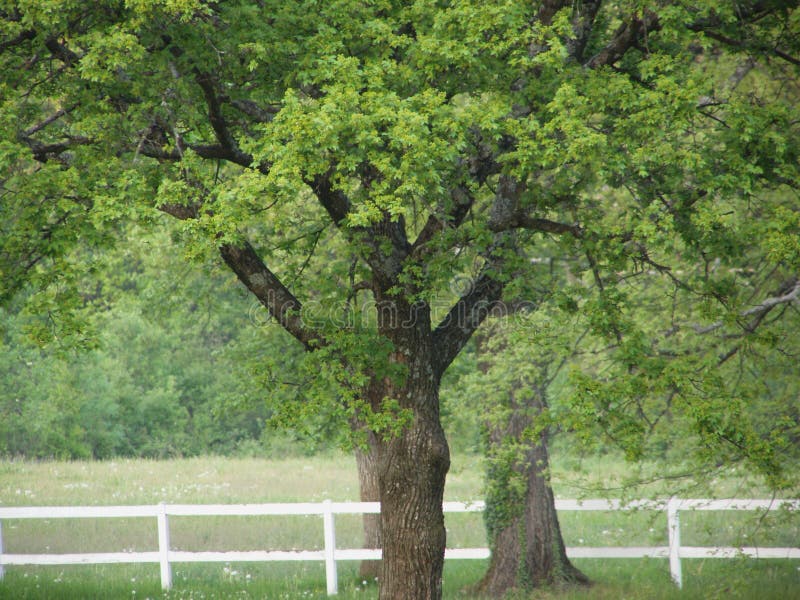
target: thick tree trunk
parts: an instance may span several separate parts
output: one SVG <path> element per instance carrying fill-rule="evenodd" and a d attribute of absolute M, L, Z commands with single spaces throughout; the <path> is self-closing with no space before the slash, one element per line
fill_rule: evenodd
<path fill-rule="evenodd" d="M 380 494 L 377 463 L 377 456 L 374 448 L 361 450 L 357 449 L 355 453 L 360 487 L 360 501 L 365 502 L 376 502 L 380 500 Z M 373 549 L 382 547 L 380 527 L 380 514 L 363 514 L 363 547 Z M 359 575 L 362 579 L 373 580 L 380 576 L 381 560 L 365 560 L 360 563 Z"/>
<path fill-rule="evenodd" d="M 383 557 L 380 574 L 380 600 L 440 600 L 442 592 L 442 575 L 446 537 L 442 505 L 445 479 L 450 463 L 449 449 L 439 418 L 439 393 L 440 375 L 434 355 L 429 308 L 423 304 L 409 304 L 394 297 L 387 311 L 379 310 L 379 330 L 394 344 L 390 360 L 403 372 L 402 376 L 375 377 L 370 383 L 368 396 L 374 411 L 385 410 L 385 399 L 397 402 L 409 421 L 398 434 L 375 435 L 379 493 L 381 505 L 380 526 L 383 548 Z"/>
<path fill-rule="evenodd" d="M 477 587 L 480 592 L 499 598 L 512 589 L 530 589 L 544 585 L 589 584 L 588 578 L 571 564 L 566 554 L 549 477 L 549 463 L 546 430 L 539 433 L 534 444 L 525 444 L 525 434 L 530 432 L 535 417 L 530 416 L 530 406 L 522 407 L 512 400 L 511 413 L 505 426 L 496 426 L 490 431 L 488 453 L 490 461 L 486 516 L 492 554 L 488 571 Z M 536 415 L 541 410 L 541 405 L 533 408 Z M 519 482 L 524 482 L 524 491 L 520 492 Z"/>
<path fill-rule="evenodd" d="M 442 506 L 445 477 L 449 467 L 449 452 L 445 436 L 437 420 L 432 422 L 420 416 L 398 437 L 382 444 L 380 463 L 381 530 L 383 538 L 383 558 L 380 579 L 380 600 L 439 600 L 442 593 L 442 575 L 446 537 Z"/>

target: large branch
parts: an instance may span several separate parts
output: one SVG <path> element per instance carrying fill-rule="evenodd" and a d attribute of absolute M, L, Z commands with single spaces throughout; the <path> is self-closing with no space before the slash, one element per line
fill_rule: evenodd
<path fill-rule="evenodd" d="M 442 207 L 430 214 L 425 224 L 410 248 L 413 260 L 418 260 L 430 253 L 433 247 L 430 243 L 436 235 L 448 229 L 457 229 L 465 220 L 475 203 L 475 197 L 467 182 L 460 182 L 452 187 L 449 192 L 450 200 L 449 206 Z M 463 161 L 462 165 L 465 169 L 464 175 L 470 181 L 479 186 L 484 185 L 490 176 L 498 173 L 501 167 L 494 154 L 494 149 L 482 141 L 480 137 L 476 141 L 474 154 Z"/>
<path fill-rule="evenodd" d="M 403 216 L 394 217 L 384 211 L 381 220 L 363 228 L 355 228 L 354 233 L 356 243 L 363 243 L 367 249 L 365 259 L 373 274 L 373 281 L 376 286 L 384 291 L 399 285 L 401 275 L 405 266 L 405 262 L 411 251 L 411 246 L 408 241 L 405 226 L 405 221 Z"/>
<path fill-rule="evenodd" d="M 574 3 L 570 0 L 544 0 L 541 4 L 540 8 L 537 14 L 537 21 L 543 25 L 548 26 L 552 24 L 552 20 L 558 11 Z"/>
<path fill-rule="evenodd" d="M 739 313 L 739 318 L 752 317 L 749 323 L 743 325 L 743 329 L 748 333 L 752 333 L 771 310 L 778 306 L 792 303 L 798 300 L 800 296 L 800 279 L 793 279 L 784 284 L 775 296 L 766 299 L 757 305 Z M 703 327 L 697 326 L 692 327 L 697 334 L 705 334 L 710 333 L 721 328 L 726 324 L 722 321 L 719 321 Z"/>
<path fill-rule="evenodd" d="M 480 275 L 456 303 L 433 332 L 438 375 L 443 373 L 463 348 L 477 329 L 490 313 L 494 307 L 502 299 L 503 284 L 497 277 L 498 259 L 487 263 Z"/>
<path fill-rule="evenodd" d="M 18 135 L 18 139 L 30 148 L 32 156 L 36 161 L 44 163 L 53 158 L 58 158 L 65 152 L 78 146 L 84 146 L 93 143 L 91 139 L 79 136 L 70 137 L 57 142 L 45 143 L 39 141 L 30 136 L 22 133 Z"/>
<path fill-rule="evenodd" d="M 250 244 L 246 242 L 237 245 L 227 244 L 220 247 L 220 252 L 223 259 L 247 288 L 267 308 L 270 313 L 283 327 L 309 350 L 319 346 L 324 343 L 321 335 L 304 324 L 302 317 L 302 305 L 263 262 Z M 218 143 L 213 145 L 190 146 L 192 150 L 202 157 L 228 160 L 244 167 L 251 167 L 254 157 L 242 151 L 232 134 L 224 117 L 214 78 L 209 74 L 196 71 L 195 78 L 203 93 L 208 109 L 209 120 Z M 345 194 L 332 185 L 330 172 L 305 182 L 313 191 L 336 225 L 343 226 L 350 209 L 349 200 Z M 191 218 L 196 215 L 197 207 L 170 205 L 161 209 L 180 218 Z M 142 153 L 157 158 L 180 159 L 180 148 L 167 152 L 147 146 Z M 269 165 L 262 164 L 257 167 L 263 174 L 269 170 Z M 373 244 L 377 254 L 378 243 Z"/>
<path fill-rule="evenodd" d="M 22 134 L 24 136 L 31 136 L 47 127 L 58 120 L 63 116 L 75 110 L 79 105 L 76 103 L 68 107 L 60 109 L 48 117 L 25 130 Z"/>
<path fill-rule="evenodd" d="M 272 105 L 263 107 L 248 99 L 235 99 L 230 101 L 230 105 L 259 123 L 265 123 L 271 121 L 280 110 L 278 106 Z"/>
<path fill-rule="evenodd" d="M 621 24 L 613 35 L 611 40 L 596 54 L 583 65 L 589 68 L 598 68 L 602 66 L 612 65 L 622 58 L 628 50 L 639 45 L 646 37 L 649 31 L 657 30 L 661 27 L 657 15 L 648 10 L 642 18 L 632 17 Z"/>
<path fill-rule="evenodd" d="M 474 196 L 466 186 L 458 186 L 451 191 L 452 207 L 444 216 L 431 214 L 412 245 L 411 254 L 416 260 L 430 252 L 430 243 L 437 234 L 449 228 L 455 229 L 459 227 L 469 212 L 475 201 Z"/>
<path fill-rule="evenodd" d="M 544 0 L 541 5 L 536 18 L 538 23 L 545 26 L 552 25 L 554 16 L 562 9 L 571 8 L 572 36 L 567 38 L 565 42 L 569 55 L 575 59 L 581 61 L 585 47 L 591 34 L 596 17 L 603 0 L 584 0 L 580 3 L 569 0 Z M 530 48 L 531 54 L 536 54 L 541 48 L 535 45 Z"/>
<path fill-rule="evenodd" d="M 438 374 L 442 374 L 455 358 L 495 305 L 501 300 L 504 284 L 499 276 L 504 264 L 504 252 L 512 241 L 511 233 L 497 231 L 494 235 L 494 242 L 485 255 L 486 261 L 478 277 L 452 308 L 433 333 L 436 350 Z M 523 184 L 509 176 L 502 175 L 498 184 L 491 212 L 493 220 L 517 206 L 520 196 L 524 188 Z"/>
<path fill-rule="evenodd" d="M 209 112 L 209 121 L 219 144 L 227 153 L 226 159 L 245 167 L 249 167 L 253 161 L 253 157 L 249 154 L 242 151 L 230 130 L 222 112 L 222 106 L 216 90 L 216 82 L 212 75 L 198 70 L 195 74 L 195 79 L 202 90 Z"/>
<path fill-rule="evenodd" d="M 367 226 L 354 227 L 346 225 L 346 220 L 350 213 L 351 205 L 349 198 L 343 191 L 333 185 L 332 180 L 333 168 L 327 172 L 306 181 L 333 222 L 344 231 L 346 236 L 357 244 L 363 244 L 366 249 L 364 258 L 372 271 L 376 286 L 386 290 L 397 284 L 405 262 L 411 251 L 411 246 L 408 241 L 403 217 L 394 217 L 384 212 L 380 220 Z"/>
<path fill-rule="evenodd" d="M 579 225 L 564 223 L 542 218 L 533 217 L 523 213 L 519 212 L 513 214 L 507 219 L 502 222 L 498 222 L 490 223 L 490 229 L 496 232 L 505 231 L 513 229 L 523 229 L 545 233 L 560 234 L 558 235 L 567 234 L 580 239 L 583 235 L 583 231 Z"/>
<path fill-rule="evenodd" d="M 323 344 L 323 339 L 316 331 L 306 326 L 302 316 L 302 304 L 283 284 L 279 279 L 263 262 L 253 247 L 246 241 L 236 245 L 226 243 L 220 247 L 220 253 L 224 261 L 236 274 L 240 280 L 280 324 L 283 328 L 304 345 L 307 350 L 313 350 Z"/>
<path fill-rule="evenodd" d="M 535 217 L 527 213 L 525 209 L 520 202 L 521 195 L 525 188 L 524 184 L 507 175 L 502 175 L 499 179 L 488 223 L 488 227 L 492 232 L 497 233 L 519 229 L 524 229 L 546 233 L 561 234 L 568 234 L 580 239 L 583 235 L 583 231 L 579 225 L 559 222 L 544 218 Z"/>
<path fill-rule="evenodd" d="M 13 48 L 20 45 L 26 41 L 34 39 L 36 35 L 36 31 L 32 29 L 27 29 L 19 33 L 16 37 L 0 42 L 0 54 L 9 48 Z"/>
<path fill-rule="evenodd" d="M 68 66 L 72 66 L 78 63 L 81 57 L 70 49 L 64 44 L 58 41 L 56 37 L 50 36 L 45 41 L 45 47 L 50 51 L 52 55 L 60 60 Z"/>
<path fill-rule="evenodd" d="M 573 37 L 567 40 L 566 45 L 570 56 L 580 63 L 583 59 L 585 49 L 592 32 L 596 18 L 601 6 L 603 0 L 585 0 L 582 2 L 576 3 L 572 18 L 572 23 Z"/>
<path fill-rule="evenodd" d="M 663 26 L 656 13 L 646 10 L 642 17 L 634 16 L 627 19 L 617 29 L 608 43 L 583 65 L 589 68 L 596 68 L 612 65 L 621 59 L 631 48 L 640 47 L 646 40 L 649 33 L 660 30 Z M 796 65 L 800 65 L 800 59 L 787 53 L 772 45 L 761 42 L 750 42 L 742 35 L 732 37 L 719 30 L 727 25 L 713 12 L 710 16 L 699 18 L 686 25 L 688 29 L 735 48 L 750 49 L 769 54 Z M 800 2 L 793 0 L 780 9 L 768 0 L 737 7 L 738 24 L 742 25 L 756 21 L 771 11 L 786 9 L 796 9 Z"/>
<path fill-rule="evenodd" d="M 160 145 L 151 143 L 147 140 L 144 140 L 137 150 L 137 154 L 159 160 L 177 161 L 181 160 L 183 154 L 183 150 L 190 149 L 201 158 L 208 159 L 229 160 L 231 156 L 230 151 L 226 148 L 219 144 L 180 144 L 180 148 L 174 148 L 166 150 Z"/>
<path fill-rule="evenodd" d="M 331 180 L 333 172 L 333 168 L 326 173 L 321 174 L 305 182 L 312 190 L 320 203 L 329 215 L 335 225 L 342 227 L 350 211 L 350 202 L 348 197 L 342 190 L 335 188 Z"/>
<path fill-rule="evenodd" d="M 232 269 L 239 279 L 285 330 L 302 343 L 308 351 L 324 345 L 325 341 L 319 333 L 305 324 L 302 317 L 302 304 L 283 284 L 277 276 L 267 267 L 249 242 L 245 241 L 238 244 L 223 244 L 219 250 L 224 262 Z M 164 204 L 159 207 L 161 211 L 181 220 L 194 219 L 199 216 L 202 206 L 198 203 L 190 204 Z"/>

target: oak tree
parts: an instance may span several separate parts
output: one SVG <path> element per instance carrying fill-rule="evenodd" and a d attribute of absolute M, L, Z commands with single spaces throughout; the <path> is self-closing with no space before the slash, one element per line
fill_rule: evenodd
<path fill-rule="evenodd" d="M 381 501 L 381 598 L 439 598 L 445 536 L 441 502 L 450 453 L 440 422 L 439 387 L 442 375 L 520 272 L 530 250 L 549 237 L 586 257 L 585 266 L 601 288 L 598 326 L 615 331 L 614 308 L 622 302 L 607 276 L 627 260 L 657 266 L 666 251 L 693 262 L 726 226 L 729 210 L 744 210 L 776 236 L 776 276 L 796 277 L 797 200 L 779 201 L 798 187 L 797 111 L 786 95 L 797 79 L 798 17 L 795 2 L 754 1 L 738 3 L 544 2 L 243 1 L 157 0 L 49 1 L 1 3 L 2 119 L 3 277 L 11 291 L 29 279 L 50 290 L 53 307 L 82 265 L 70 261 L 69 247 L 78 239 L 101 246 L 112 241 L 116 223 L 133 219 L 147 224 L 158 213 L 175 218 L 176 240 L 186 253 L 218 256 L 315 363 L 321 379 L 339 384 L 342 394 L 297 407 L 301 415 L 325 410 L 352 429 L 366 449 Z M 704 57 L 716 47 L 730 57 L 731 81 L 752 62 L 765 70 L 765 88 L 734 96 L 721 93 Z M 448 283 L 457 274 L 471 281 L 454 296 Z"/>

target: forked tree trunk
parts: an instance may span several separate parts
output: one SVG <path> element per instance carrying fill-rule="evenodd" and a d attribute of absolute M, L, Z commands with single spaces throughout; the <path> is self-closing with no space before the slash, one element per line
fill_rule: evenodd
<path fill-rule="evenodd" d="M 370 285 L 375 302 L 375 312 L 378 334 L 391 345 L 388 361 L 378 360 L 370 368 L 365 398 L 372 410 L 361 424 L 374 428 L 370 456 L 375 458 L 381 512 L 379 521 L 383 554 L 380 573 L 380 600 L 440 600 L 446 538 L 442 505 L 445 480 L 450 461 L 448 445 L 440 423 L 439 406 L 439 387 L 442 374 L 486 316 L 482 306 L 498 296 L 503 286 L 487 273 L 482 274 L 434 330 L 431 325 L 430 307 L 412 283 L 402 273 L 418 259 L 410 259 L 415 247 L 408 242 L 402 217 L 394 218 L 385 210 L 383 219 L 370 225 L 350 228 L 353 241 L 367 252 L 365 259 L 373 273 Z M 253 247 L 246 242 L 239 245 L 225 244 L 219 249 L 225 261 L 287 331 L 311 351 L 329 343 L 304 322 L 302 305 L 264 264 Z M 349 214 L 349 199 L 333 186 L 327 175 L 317 179 L 311 186 L 335 223 L 342 224 Z M 346 345 L 340 350 L 347 356 Z"/>
<path fill-rule="evenodd" d="M 434 357 L 429 308 L 424 305 L 413 305 L 394 300 L 391 313 L 379 311 L 379 330 L 394 344 L 390 361 L 405 371 L 402 376 L 375 378 L 369 384 L 368 397 L 374 410 L 380 410 L 386 399 L 393 399 L 410 421 L 399 433 L 375 436 L 375 451 L 381 508 L 380 519 L 383 553 L 380 575 L 380 600 L 440 600 L 442 592 L 442 575 L 446 537 L 442 505 L 445 479 L 450 463 L 449 448 L 439 419 L 439 396 L 440 374 Z"/>
<path fill-rule="evenodd" d="M 535 436 L 536 442 L 525 446 L 525 434 L 530 432 L 537 413 L 541 411 L 541 404 L 531 413 L 531 406 L 521 407 L 513 399 L 510 416 L 504 425 L 493 427 L 489 435 L 489 466 L 486 518 L 492 553 L 487 573 L 477 587 L 480 592 L 500 598 L 512 589 L 530 589 L 544 585 L 589 584 L 588 578 L 570 563 L 567 557 L 556 511 L 553 492 L 550 484 L 546 429 Z M 508 451 L 509 443 L 518 445 L 520 452 Z M 518 483 L 523 483 L 521 493 Z"/>
<path fill-rule="evenodd" d="M 360 487 L 360 501 L 365 502 L 376 502 L 380 500 L 377 464 L 377 457 L 375 452 L 368 449 L 357 449 L 355 453 Z M 363 547 L 370 549 L 381 548 L 380 514 L 364 514 L 363 516 Z M 380 576 L 381 560 L 365 560 L 360 563 L 359 575 L 362 579 L 373 580 Z"/>

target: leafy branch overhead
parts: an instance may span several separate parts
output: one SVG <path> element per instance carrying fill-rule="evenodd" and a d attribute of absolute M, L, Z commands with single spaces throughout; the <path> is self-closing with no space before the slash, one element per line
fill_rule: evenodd
<path fill-rule="evenodd" d="M 750 64 L 780 74 L 796 62 L 794 42 L 785 32 L 797 24 L 794 12 L 777 10 L 768 2 L 698 8 L 674 3 L 642 11 L 622 4 L 548 2 L 527 10 L 512 2 L 489 5 L 462 3 L 432 14 L 403 6 L 386 11 L 358 6 L 353 20 L 337 6 L 318 9 L 312 20 L 301 7 L 236 4 L 220 6 L 189 2 L 179 7 L 146 1 L 121 12 L 82 11 L 64 6 L 60 15 L 15 7 L 4 12 L 3 58 L 19 98 L 6 111 L 20 126 L 5 185 L 11 191 L 28 155 L 42 166 L 29 166 L 36 178 L 59 189 L 71 173 L 84 172 L 82 181 L 40 227 L 41 212 L 30 217 L 45 247 L 7 248 L 11 270 L 26 273 L 45 256 L 57 257 L 61 251 L 47 244 L 53 224 L 85 220 L 86 234 L 97 234 L 96 219 L 116 219 L 119 212 L 93 202 L 99 191 L 127 198 L 149 188 L 153 204 L 177 218 L 203 221 L 197 228 L 215 240 L 226 263 L 293 336 L 310 349 L 326 336 L 301 322 L 303 291 L 291 292 L 259 242 L 280 239 L 284 226 L 263 230 L 263 206 L 280 222 L 288 211 L 308 211 L 317 222 L 326 214 L 364 263 L 376 301 L 399 295 L 425 301 L 441 296 L 449 275 L 479 263 L 474 284 L 441 315 L 436 337 L 443 371 L 484 318 L 476 308 L 499 300 L 509 272 L 509 231 L 560 236 L 568 243 L 608 247 L 616 254 L 651 257 L 669 237 L 683 238 L 687 249 L 709 253 L 703 243 L 724 243 L 724 234 L 712 240 L 708 228 L 725 229 L 724 217 L 709 208 L 721 198 L 750 197 L 762 189 L 797 186 L 792 158 L 797 153 L 792 116 L 781 104 L 764 105 L 747 95 L 717 90 L 724 63 L 696 60 L 697 49 L 719 44 L 723 50 L 746 52 Z M 769 157 L 751 132 L 761 126 L 780 155 Z M 603 208 L 606 198 L 614 198 L 614 210 Z M 249 27 L 257 19 L 268 26 Z"/>

